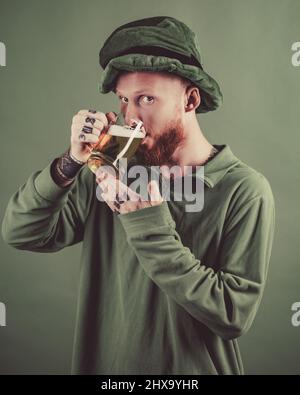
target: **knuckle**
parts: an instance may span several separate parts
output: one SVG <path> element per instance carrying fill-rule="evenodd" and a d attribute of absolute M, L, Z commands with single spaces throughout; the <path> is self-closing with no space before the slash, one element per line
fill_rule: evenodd
<path fill-rule="evenodd" d="M 93 142 L 97 142 L 98 140 L 98 136 L 97 136 L 93 134 L 89 134 L 87 137 L 86 141 Z"/>
<path fill-rule="evenodd" d="M 100 135 L 101 133 L 102 132 L 97 129 L 95 127 L 93 130 L 93 134 L 98 138 Z"/>
<path fill-rule="evenodd" d="M 100 121 L 102 121 L 105 126 L 109 125 L 108 124 L 108 120 L 106 116 L 103 112 L 101 112 L 99 113 Z"/>
<path fill-rule="evenodd" d="M 101 131 L 104 127 L 104 124 L 102 120 L 98 120 L 95 122 L 95 126 L 99 128 Z"/>

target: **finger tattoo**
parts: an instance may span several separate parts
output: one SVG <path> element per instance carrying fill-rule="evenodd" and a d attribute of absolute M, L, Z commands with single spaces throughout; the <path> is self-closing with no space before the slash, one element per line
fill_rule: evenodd
<path fill-rule="evenodd" d="M 85 120 L 86 123 L 91 123 L 93 126 L 94 124 L 96 120 L 97 119 L 93 118 L 87 117 Z"/>
<path fill-rule="evenodd" d="M 88 133 L 92 133 L 93 128 L 88 126 L 84 126 L 82 129 L 82 131 Z"/>

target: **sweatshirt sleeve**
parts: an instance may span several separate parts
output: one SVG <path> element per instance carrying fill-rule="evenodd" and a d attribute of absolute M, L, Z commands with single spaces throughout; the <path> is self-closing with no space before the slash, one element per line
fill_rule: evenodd
<path fill-rule="evenodd" d="M 84 229 L 85 220 L 88 214 L 89 208 L 93 194 L 93 178 L 88 174 L 89 170 L 85 166 L 81 169 L 72 183 L 66 187 L 60 187 L 54 181 L 51 174 L 51 166 L 55 163 L 55 159 L 42 170 L 37 171 L 30 175 L 28 179 L 11 197 L 8 202 L 2 223 L 2 236 L 5 242 L 13 247 L 18 249 L 39 252 L 54 252 L 82 241 Z"/>
<path fill-rule="evenodd" d="M 194 256 L 190 249 L 184 246 L 177 231 L 166 201 L 159 205 L 145 208 L 124 214 L 119 216 L 127 235 L 127 239 L 148 276 L 168 295 L 172 298 L 197 320 L 204 324 L 212 331 L 224 339 L 232 339 L 240 336 L 249 329 L 259 306 L 265 284 L 273 240 L 275 213 L 273 197 L 267 195 L 252 198 L 240 207 L 224 228 L 222 246 L 218 254 L 220 261 L 215 265 L 221 269 L 216 271 Z"/>

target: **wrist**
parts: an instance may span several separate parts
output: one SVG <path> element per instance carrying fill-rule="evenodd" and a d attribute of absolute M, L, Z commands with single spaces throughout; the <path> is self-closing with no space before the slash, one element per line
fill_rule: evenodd
<path fill-rule="evenodd" d="M 72 147 L 70 147 L 67 152 L 68 152 L 68 154 L 71 159 L 71 160 L 80 165 L 83 165 L 87 162 L 84 162 L 76 158 L 76 155 L 75 157 L 73 153 L 72 155 L 71 148 Z"/>
<path fill-rule="evenodd" d="M 59 158 L 57 158 L 52 162 L 51 169 L 51 176 L 53 180 L 57 185 L 61 187 L 65 187 L 69 185 L 73 182 L 74 179 L 68 179 L 64 176 L 62 174 L 60 170 L 59 171 L 57 166 Z"/>
<path fill-rule="evenodd" d="M 55 182 L 60 186 L 66 186 L 71 184 L 79 171 L 83 167 L 84 163 L 80 161 L 70 154 L 70 149 L 68 149 L 61 157 L 57 158 L 53 164 L 52 171 L 52 175 Z"/>

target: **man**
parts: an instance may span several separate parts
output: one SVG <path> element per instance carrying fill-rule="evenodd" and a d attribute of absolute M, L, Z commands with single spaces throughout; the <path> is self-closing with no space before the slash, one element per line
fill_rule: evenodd
<path fill-rule="evenodd" d="M 204 207 L 200 212 L 185 212 L 185 201 L 163 200 L 154 184 L 148 185 L 151 199 L 142 201 L 128 199 L 122 203 L 110 200 L 100 201 L 96 198 L 94 174 L 85 166 L 93 143 L 115 118 L 115 114 L 81 110 L 73 119 L 70 150 L 43 169 L 32 174 L 27 181 L 10 199 L 2 225 L 2 234 L 7 243 L 17 248 L 32 251 L 53 252 L 82 241 L 83 248 L 77 316 L 72 367 L 72 374 L 244 374 L 237 338 L 250 328 L 260 303 L 265 285 L 273 240 L 275 215 L 272 191 L 265 177 L 238 159 L 227 145 L 210 144 L 203 135 L 195 114 L 215 110 L 221 104 L 222 96 L 218 85 L 203 69 L 195 35 L 185 24 L 171 17 L 154 17 L 132 22 L 118 28 L 109 36 L 100 52 L 100 63 L 104 69 L 101 85 L 102 93 L 113 91 L 119 96 L 121 112 L 129 125 L 140 118 L 148 133 L 135 158 L 139 163 L 169 166 L 176 164 L 183 170 L 185 165 L 204 165 Z M 97 178 L 100 185 L 107 180 L 108 174 L 104 172 Z"/>

